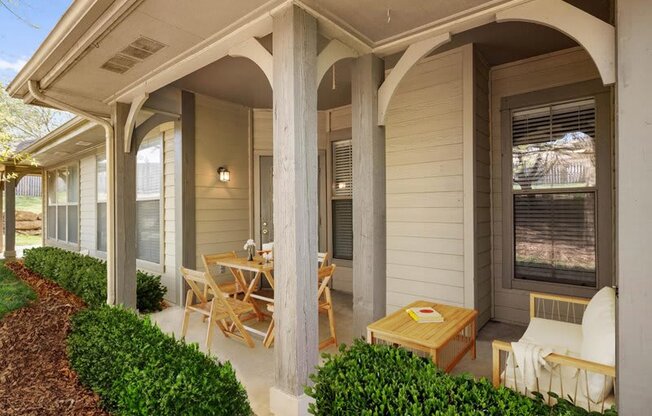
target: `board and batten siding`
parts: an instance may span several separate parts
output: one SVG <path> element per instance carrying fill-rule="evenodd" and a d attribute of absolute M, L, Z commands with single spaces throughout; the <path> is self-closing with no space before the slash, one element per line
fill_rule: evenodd
<path fill-rule="evenodd" d="M 473 112 L 473 45 L 466 46 L 423 59 L 409 71 L 399 85 L 391 100 L 386 120 L 387 232 L 387 312 L 392 312 L 416 300 L 422 299 L 458 306 L 474 307 L 473 202 L 474 167 Z"/>
<path fill-rule="evenodd" d="M 493 232 L 492 245 L 494 292 L 494 316 L 496 320 L 527 325 L 529 321 L 529 291 L 503 288 L 502 277 L 503 279 L 502 202 L 501 118 L 500 114 L 501 98 L 599 78 L 599 74 L 592 60 L 586 51 L 578 47 L 552 53 L 495 67 L 490 70 L 491 94 L 491 132 L 492 216 Z"/>
<path fill-rule="evenodd" d="M 197 268 L 203 269 L 201 254 L 206 254 L 233 251 L 243 252 L 243 246 L 247 239 L 251 238 L 249 203 L 249 108 L 201 95 L 196 95 L 195 168 L 196 210 L 196 234 Z M 225 183 L 218 181 L 217 169 L 221 166 L 226 167 L 230 172 L 230 181 Z"/>
<path fill-rule="evenodd" d="M 80 234 L 80 250 L 88 250 L 89 254 L 95 255 L 97 246 L 97 178 L 96 173 L 97 169 L 97 154 L 93 154 L 83 157 L 80 161 L 80 201 L 79 212 Z"/>

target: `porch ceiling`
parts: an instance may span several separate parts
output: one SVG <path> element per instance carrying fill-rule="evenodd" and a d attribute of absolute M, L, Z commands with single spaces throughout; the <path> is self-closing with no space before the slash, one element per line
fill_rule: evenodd
<path fill-rule="evenodd" d="M 12 95 L 31 101 L 25 84 L 28 79 L 40 81 L 48 95 L 90 112 L 105 116 L 109 115 L 108 103 L 125 94 L 125 87 L 141 85 L 162 69 L 167 68 L 181 56 L 187 56 L 213 38 L 219 38 L 242 28 L 243 23 L 267 16 L 274 8 L 288 0 L 242 0 L 236 1 L 194 0 L 188 4 L 172 0 L 101 0 L 92 2 L 75 1 L 32 60 L 8 87 Z M 477 8 L 481 9 L 509 0 L 387 0 L 382 2 L 375 0 L 295 0 L 338 24 L 370 47 L 380 45 L 413 32 L 428 24 L 446 19 L 466 10 Z M 222 86 L 209 94 L 258 107 L 269 107 L 271 103 L 271 91 L 256 69 L 239 59 L 226 59 L 221 63 L 208 66 L 209 70 L 219 73 Z M 101 68 L 104 63 L 141 37 L 145 37 L 166 45 L 162 49 L 120 74 Z M 331 81 L 323 81 L 320 93 L 320 108 L 331 108 L 345 103 L 349 94 L 347 62 L 338 66 L 335 91 L 330 87 Z M 565 0 L 605 20 L 610 20 L 613 0 Z M 197 91 L 196 83 L 202 80 L 202 73 L 197 73 L 179 83 Z M 272 29 L 262 24 L 251 31 L 268 31 L 255 36 L 265 36 Z M 542 39 L 530 39 L 535 51 L 538 43 L 548 41 L 546 37 Z M 178 78 L 189 74 L 181 70 Z M 240 101 L 236 95 L 245 96 Z"/>

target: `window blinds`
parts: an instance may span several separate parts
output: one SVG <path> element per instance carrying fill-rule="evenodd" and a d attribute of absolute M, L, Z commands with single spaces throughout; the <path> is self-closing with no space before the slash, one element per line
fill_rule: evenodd
<path fill-rule="evenodd" d="M 346 140 L 342 141 L 333 142 L 333 197 L 352 197 L 353 191 L 352 187 L 353 183 L 352 147 L 351 140 Z"/>
<path fill-rule="evenodd" d="M 514 278 L 580 285 L 594 286 L 596 282 L 596 173 L 595 146 L 596 114 L 594 99 L 589 99 L 512 112 L 513 231 L 514 235 Z"/>

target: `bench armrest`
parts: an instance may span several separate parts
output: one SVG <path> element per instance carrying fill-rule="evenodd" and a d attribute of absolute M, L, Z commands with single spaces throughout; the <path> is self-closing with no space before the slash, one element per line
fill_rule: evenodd
<path fill-rule="evenodd" d="M 611 366 L 556 353 L 552 353 L 544 359 L 550 363 L 575 368 L 593 373 L 600 374 L 613 378 L 617 377 L 615 366 Z M 492 343 L 492 383 L 497 388 L 501 383 L 500 374 L 501 370 L 500 359 L 500 352 L 511 353 L 512 351 L 511 343 L 495 339 Z"/>

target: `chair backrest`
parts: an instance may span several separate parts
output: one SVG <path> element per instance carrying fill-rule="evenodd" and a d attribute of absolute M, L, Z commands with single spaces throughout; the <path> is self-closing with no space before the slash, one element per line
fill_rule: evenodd
<path fill-rule="evenodd" d="M 333 264 L 328 266 L 320 268 L 318 271 L 318 300 L 323 296 L 324 291 L 329 290 L 328 284 L 332 277 L 335 271 L 336 266 L 337 265 Z"/>
<path fill-rule="evenodd" d="M 233 312 L 227 300 L 225 295 L 216 283 L 212 276 L 208 273 L 181 267 L 180 270 L 183 277 L 186 281 L 195 295 L 200 299 L 201 303 L 206 303 L 207 299 L 202 288 L 204 285 L 208 285 L 213 292 L 214 295 L 213 300 L 218 302 L 225 306 L 228 311 Z"/>
<path fill-rule="evenodd" d="M 227 259 L 237 258 L 237 255 L 235 251 L 220 253 L 210 254 L 204 254 L 201 256 L 205 271 L 213 277 L 215 277 L 212 271 L 212 267 L 215 266 L 216 261 Z"/>
<path fill-rule="evenodd" d="M 207 299 L 204 293 L 203 287 L 208 284 L 206 277 L 207 273 L 181 267 L 180 271 L 184 279 L 189 286 L 191 290 L 194 294 L 200 301 L 200 303 L 206 303 Z"/>
<path fill-rule="evenodd" d="M 328 265 L 329 257 L 329 253 L 327 252 L 318 252 L 318 267 L 321 269 L 327 266 Z"/>

